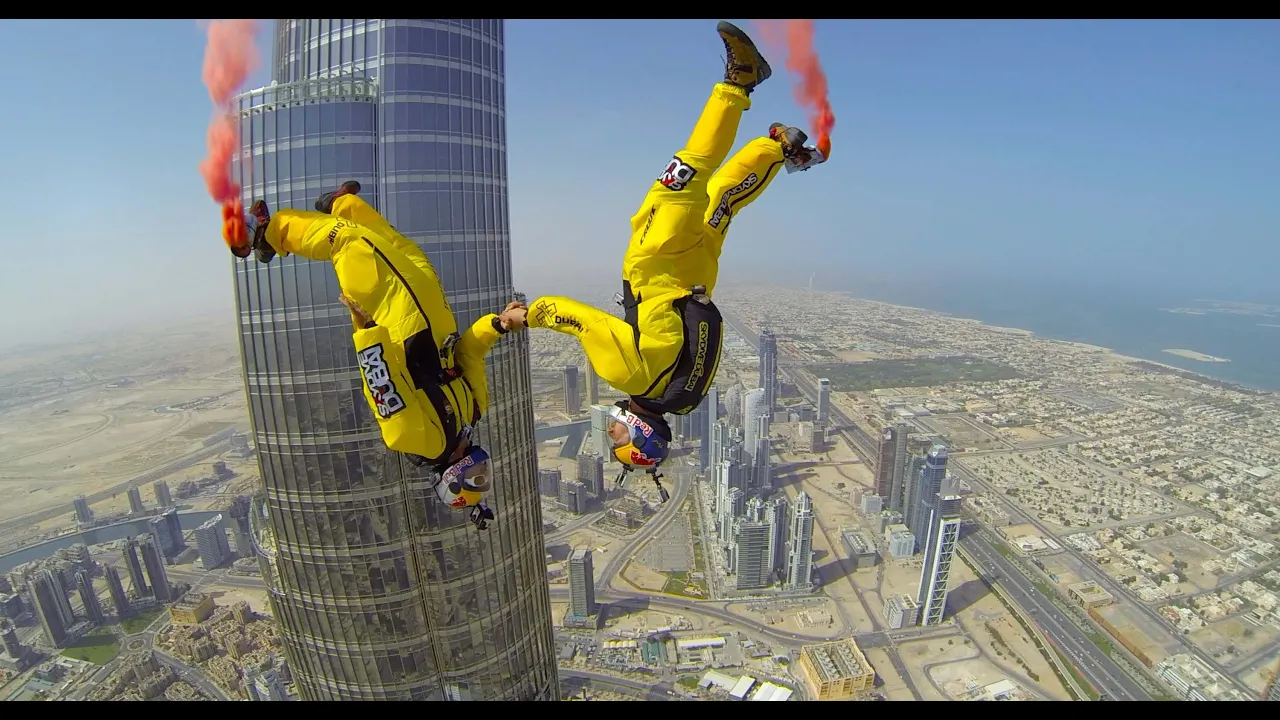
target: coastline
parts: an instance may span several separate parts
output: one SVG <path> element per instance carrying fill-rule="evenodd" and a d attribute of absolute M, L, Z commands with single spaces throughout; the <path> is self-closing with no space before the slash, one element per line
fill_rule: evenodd
<path fill-rule="evenodd" d="M 1231 362 L 1229 359 L 1218 357 L 1184 349 L 1164 349 L 1163 352 L 1187 359 L 1203 362 L 1216 363 L 1224 363 Z"/>
<path fill-rule="evenodd" d="M 989 328 L 1007 332 L 1011 330 L 1052 341 L 1107 354 L 1127 362 L 1140 363 L 1157 366 L 1173 373 L 1195 376 L 1208 384 L 1238 388 L 1246 392 L 1280 396 L 1280 390 L 1273 390 L 1215 377 L 1202 372 L 1187 369 L 1153 359 L 1126 355 L 1107 347 L 1044 336 L 1030 330 L 989 324 L 978 318 L 971 318 L 929 308 L 887 302 L 859 296 L 851 291 L 827 291 L 815 290 L 812 292 L 833 292 L 851 298 L 884 306 L 920 311 L 955 319 L 979 323 Z"/>

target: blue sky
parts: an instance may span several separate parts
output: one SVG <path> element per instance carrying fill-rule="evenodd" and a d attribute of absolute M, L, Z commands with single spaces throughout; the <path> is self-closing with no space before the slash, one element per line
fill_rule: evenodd
<path fill-rule="evenodd" d="M 782 177 L 736 221 L 725 252 L 722 282 L 771 276 L 797 283 L 817 269 L 820 286 L 855 290 L 861 281 L 1006 279 L 1113 286 L 1133 284 L 1252 297 L 1273 289 L 1280 258 L 1280 92 L 1280 22 L 817 21 L 817 38 L 837 117 L 831 162 L 808 173 Z M 211 106 L 200 80 L 204 36 L 192 21 L 10 21 L 0 25 L 8 110 L 0 121 L 0 155 L 12 175 L 0 205 L 9 226 L 0 274 L 0 345 L 186 313 L 229 311 L 233 300 L 227 253 L 217 235 L 218 217 L 196 170 Z M 719 79 L 721 50 L 711 21 L 511 21 L 507 26 L 509 159 L 515 280 L 537 292 L 562 284 L 616 279 L 631 215 L 653 179 L 684 140 L 712 83 Z M 776 120 L 803 124 L 781 57 L 773 57 L 778 73 L 757 92 L 738 139 L 744 143 Z"/>

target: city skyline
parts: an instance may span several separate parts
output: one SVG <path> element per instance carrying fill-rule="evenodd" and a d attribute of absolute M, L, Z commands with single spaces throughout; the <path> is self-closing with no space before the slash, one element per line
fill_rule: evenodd
<path fill-rule="evenodd" d="M 817 42 L 838 114 L 832 163 L 789 178 L 735 230 L 715 299 L 726 323 L 715 383 L 695 410 L 677 418 L 664 474 L 623 481 L 607 429 L 617 391 L 595 373 L 575 337 L 539 332 L 505 334 L 486 360 L 490 401 L 474 437 L 491 453 L 493 522 L 482 532 L 434 497 L 436 475 L 387 450 L 368 407 L 332 265 L 292 257 L 228 262 L 177 167 L 188 159 L 191 92 L 131 46 L 112 55 L 76 21 L 48 49 L 0 28 L 40 62 L 32 76 L 101 57 L 79 80 L 103 117 L 95 126 L 62 115 L 64 78 L 26 87 L 48 120 L 13 119 L 10 153 L 44 180 L 63 163 L 60 211 L 40 196 L 17 219 L 19 232 L 60 248 L 60 283 L 40 322 L 11 317 L 8 336 L 35 348 L 52 329 L 78 334 L 75 346 L 1 354 L 0 476 L 9 491 L 0 522 L 0 685 L 8 699 L 67 700 L 819 700 L 1280 700 L 1280 374 L 1264 360 L 1280 350 L 1280 306 L 1211 300 L 1234 280 L 1247 295 L 1279 257 L 1257 229 L 1278 218 L 1261 190 L 1280 155 L 1267 123 L 1280 124 L 1280 105 L 1260 69 L 1280 61 L 1280 23 L 981 23 L 818 21 Z M 617 227 L 649 181 L 653 150 L 683 139 L 685 104 L 720 74 L 708 22 L 634 21 L 622 37 L 605 21 L 283 19 L 260 23 L 263 62 L 233 101 L 241 141 L 232 170 L 248 201 L 304 210 L 345 179 L 430 259 L 461 327 L 515 299 L 589 286 L 588 303 L 615 313 Z M 774 119 L 801 122 L 786 51 L 757 23 L 736 20 L 762 42 L 776 77 L 756 93 L 737 145 Z M 170 100 L 150 115 L 117 118 L 119 76 Z M 155 21 L 121 25 L 114 42 L 151 36 L 189 76 L 196 66 Z M 141 197 L 168 239 L 115 240 Z M 674 66 L 653 66 L 653 38 L 691 50 Z M 141 312 L 127 331 L 103 319 L 122 301 Z M 9 286 L 34 296 L 24 255 Z M 77 193 L 116 162 L 115 184 Z M 227 325 L 181 320 L 207 306 Z"/>
<path fill-rule="evenodd" d="M 1275 21 L 985 21 L 817 21 L 815 43 L 827 70 L 837 122 L 832 163 L 780 182 L 737 229 L 724 257 L 722 283 L 788 278 L 796 286 L 807 283 L 817 256 L 829 258 L 817 269 L 816 288 L 854 291 L 925 254 L 983 281 L 1035 276 L 1038 282 L 1183 289 L 1186 296 L 1246 301 L 1267 293 L 1276 251 L 1262 229 L 1276 224 L 1275 209 L 1262 193 L 1280 148 L 1272 132 L 1280 116 L 1268 69 L 1280 62 Z M 204 34 L 194 21 L 102 21 L 22 21 L 0 27 L 0 48 L 33 70 L 13 79 L 14 90 L 49 110 L 10 117 L 4 154 L 37 173 L 0 200 L 20 234 L 64 247 L 65 290 L 39 318 L 13 317 L 0 321 L 0 342 L 10 344 L 116 328 L 128 321 L 104 296 L 164 319 L 232 310 L 221 276 L 226 251 L 217 237 L 218 215 L 194 169 L 204 149 L 209 97 L 199 78 Z M 511 21 L 512 112 L 524 119 L 509 129 L 514 275 L 517 285 L 563 293 L 583 277 L 616 275 L 617 253 L 597 251 L 603 236 L 621 236 L 646 184 L 681 140 L 718 71 L 709 21 L 637 21 L 619 33 L 612 21 Z M 807 122 L 793 99 L 783 60 L 773 60 L 777 75 L 756 94 L 738 145 L 776 121 Z M 11 304 L 31 295 L 39 258 L 17 255 L 0 300 Z M 140 239 L 126 233 L 137 210 L 136 187 L 154 187 L 147 204 L 168 232 Z M 589 158 L 591 182 L 571 209 L 550 188 L 576 182 L 575 164 L 558 162 L 567 153 Z M 680 63 L 653 66 L 648 49 L 666 41 L 699 50 Z M 134 114 L 126 84 L 169 99 L 163 113 Z M 270 82 L 270 31 L 258 42 L 265 62 L 247 86 Z M 617 56 L 630 83 L 607 83 L 608 63 L 580 61 Z M 75 217 L 64 212 L 66 201 L 39 190 L 56 183 L 75 199 Z M 633 107 L 636 96 L 662 96 L 665 103 Z M 843 211 L 794 211 L 800 206 Z"/>

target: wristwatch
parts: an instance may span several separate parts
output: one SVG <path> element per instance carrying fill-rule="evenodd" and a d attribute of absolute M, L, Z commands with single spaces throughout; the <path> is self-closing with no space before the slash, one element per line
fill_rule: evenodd
<path fill-rule="evenodd" d="M 502 326 L 501 320 L 499 316 L 495 315 L 492 319 L 492 325 L 495 330 L 500 334 L 507 334 L 510 330 Z"/>

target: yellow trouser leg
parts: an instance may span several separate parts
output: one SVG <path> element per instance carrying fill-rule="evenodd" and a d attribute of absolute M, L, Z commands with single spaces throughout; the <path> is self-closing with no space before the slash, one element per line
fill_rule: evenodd
<path fill-rule="evenodd" d="M 709 201 L 707 193 L 710 176 L 726 158 L 734 143 L 742 113 L 750 107 L 749 96 L 739 88 L 721 83 L 715 86 L 684 148 L 675 155 L 647 193 L 639 210 L 631 220 L 632 234 L 624 261 L 623 278 L 637 287 L 649 284 L 660 276 L 671 274 L 672 269 L 653 262 L 654 256 L 676 254 L 687 250 L 699 243 L 703 218 Z"/>
<path fill-rule="evenodd" d="M 334 200 L 331 210 L 331 214 L 370 229 L 385 239 L 416 266 L 432 277 L 437 278 L 436 271 L 420 247 L 401 234 L 393 227 L 359 195 L 343 195 Z"/>
<path fill-rule="evenodd" d="M 754 139 L 731 157 L 711 178 L 708 185 L 708 191 L 711 202 L 706 210 L 703 242 L 707 244 L 707 250 L 717 263 L 722 251 L 724 240 L 732 220 L 741 210 L 761 196 L 767 187 L 783 169 L 784 159 L 780 143 L 767 137 Z M 708 296 L 714 289 L 716 272 L 712 271 L 711 282 L 707 284 Z"/>

